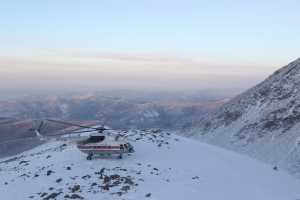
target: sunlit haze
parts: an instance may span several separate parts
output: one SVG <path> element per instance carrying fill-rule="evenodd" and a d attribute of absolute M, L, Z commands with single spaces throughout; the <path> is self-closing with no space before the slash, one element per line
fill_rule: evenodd
<path fill-rule="evenodd" d="M 183 1 L 143 1 L 113 1 L 11 1 L 1 2 L 0 23 L 1 27 L 0 38 L 0 89 L 21 89 L 25 91 L 29 89 L 44 90 L 66 89 L 71 90 L 92 89 L 125 89 L 176 90 L 225 89 L 231 88 L 247 89 L 265 78 L 279 68 L 297 58 L 300 51 L 299 1 L 199 1 L 195 0 Z"/>

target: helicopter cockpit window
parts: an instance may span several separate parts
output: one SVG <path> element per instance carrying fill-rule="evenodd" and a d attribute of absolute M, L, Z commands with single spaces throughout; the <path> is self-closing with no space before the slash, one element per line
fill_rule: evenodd
<path fill-rule="evenodd" d="M 96 143 L 104 141 L 105 137 L 106 136 L 90 136 L 88 139 L 81 143 L 83 144 Z"/>

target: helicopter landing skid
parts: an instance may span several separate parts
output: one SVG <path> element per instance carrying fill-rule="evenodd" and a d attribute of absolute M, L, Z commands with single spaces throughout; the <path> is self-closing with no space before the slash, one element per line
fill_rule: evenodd
<path fill-rule="evenodd" d="M 92 160 L 93 154 L 88 154 L 87 158 L 85 159 L 89 160 Z"/>

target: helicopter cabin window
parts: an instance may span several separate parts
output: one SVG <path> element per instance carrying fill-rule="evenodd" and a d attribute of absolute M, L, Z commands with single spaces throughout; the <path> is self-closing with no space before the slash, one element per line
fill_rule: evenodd
<path fill-rule="evenodd" d="M 91 136 L 87 141 L 87 143 L 95 143 L 103 141 L 105 138 L 105 136 Z"/>

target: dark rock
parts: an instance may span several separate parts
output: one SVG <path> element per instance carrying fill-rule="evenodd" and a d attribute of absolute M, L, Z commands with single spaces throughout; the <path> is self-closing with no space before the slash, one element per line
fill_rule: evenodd
<path fill-rule="evenodd" d="M 91 185 L 93 188 L 93 186 L 97 186 L 97 183 L 93 182 Z"/>
<path fill-rule="evenodd" d="M 227 111 L 229 110 L 225 111 L 226 112 L 222 113 L 222 115 L 218 116 L 218 118 L 222 118 L 225 123 L 226 126 L 230 125 L 230 124 L 238 119 L 242 116 L 242 113 L 239 111 Z"/>
<path fill-rule="evenodd" d="M 121 184 L 121 183 L 118 179 L 116 182 L 115 180 L 112 184 L 112 186 L 116 186 Z"/>
<path fill-rule="evenodd" d="M 134 183 L 130 177 L 124 177 L 125 181 L 123 182 L 126 184 L 133 185 Z"/>
<path fill-rule="evenodd" d="M 116 174 L 112 175 L 111 174 L 110 179 L 112 179 L 113 180 L 121 178 L 120 177 L 120 175 Z"/>
<path fill-rule="evenodd" d="M 60 193 L 52 193 L 46 197 L 42 199 L 45 200 L 56 199 L 56 197 L 60 195 L 62 192 L 58 192 Z"/>
<path fill-rule="evenodd" d="M 49 194 L 45 192 L 41 194 L 40 197 L 44 197 Z"/>
<path fill-rule="evenodd" d="M 20 175 L 20 177 L 25 177 L 29 178 L 30 176 L 29 175 L 24 173 L 25 174 Z"/>
<path fill-rule="evenodd" d="M 130 190 L 130 186 L 128 185 L 126 185 L 122 187 L 121 190 L 127 192 Z"/>
<path fill-rule="evenodd" d="M 67 169 L 65 170 L 71 170 L 71 167 L 69 166 L 65 168 Z"/>
<path fill-rule="evenodd" d="M 64 198 L 67 199 L 85 199 L 83 197 L 77 194 L 73 194 L 71 195 L 65 195 Z"/>
<path fill-rule="evenodd" d="M 114 192 L 116 193 L 112 193 L 112 195 L 115 195 L 122 196 L 123 193 L 121 192 Z"/>
<path fill-rule="evenodd" d="M 148 198 L 149 197 L 151 197 L 151 193 L 148 193 L 144 196 Z"/>
<path fill-rule="evenodd" d="M 81 178 L 85 180 L 92 178 L 91 177 L 90 175 L 86 175 Z"/>
<path fill-rule="evenodd" d="M 53 173 L 55 172 L 51 170 L 48 170 L 46 174 L 48 176 L 49 176 Z"/>
<path fill-rule="evenodd" d="M 105 168 L 102 168 L 99 172 L 95 172 L 96 175 L 100 175 L 100 179 L 103 179 L 103 175 L 105 171 Z"/>
<path fill-rule="evenodd" d="M 56 183 L 60 183 L 62 180 L 62 178 L 60 178 L 56 180 Z"/>
<path fill-rule="evenodd" d="M 151 131 L 153 132 L 151 133 L 158 133 L 162 132 L 161 129 L 156 129 Z"/>
<path fill-rule="evenodd" d="M 77 176 L 73 176 L 75 177 L 69 177 L 73 180 L 75 180 L 79 177 Z"/>
<path fill-rule="evenodd" d="M 71 189 L 72 194 L 73 193 L 76 192 L 80 190 L 80 185 L 74 185 Z"/>
<path fill-rule="evenodd" d="M 108 191 L 109 191 L 110 187 L 110 185 L 108 184 L 101 186 L 102 189 Z"/>
<path fill-rule="evenodd" d="M 26 164 L 30 161 L 23 161 L 25 160 L 21 161 L 20 160 L 19 165 L 24 164 Z"/>
<path fill-rule="evenodd" d="M 110 177 L 108 176 L 104 176 L 103 183 L 106 184 L 110 182 Z"/>

